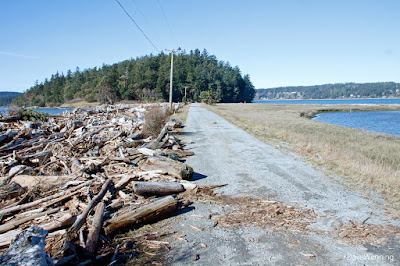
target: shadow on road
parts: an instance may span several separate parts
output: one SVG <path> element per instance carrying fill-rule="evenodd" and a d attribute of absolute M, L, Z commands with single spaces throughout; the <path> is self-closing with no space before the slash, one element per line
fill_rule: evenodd
<path fill-rule="evenodd" d="M 192 179 L 189 181 L 197 181 L 202 179 L 207 178 L 207 176 L 196 172 L 194 172 L 193 175 Z"/>

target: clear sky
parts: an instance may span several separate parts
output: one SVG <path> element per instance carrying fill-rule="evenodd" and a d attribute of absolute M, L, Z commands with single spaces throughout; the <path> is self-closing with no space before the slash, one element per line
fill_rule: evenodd
<path fill-rule="evenodd" d="M 119 0 L 159 51 L 180 47 L 188 52 L 193 49 L 206 49 L 220 60 L 227 61 L 233 66 L 239 66 L 243 74 L 249 74 L 256 88 L 266 88 L 296 85 L 312 85 L 343 82 L 370 82 L 391 81 L 400 82 L 400 0 L 201 0 Z M 24 91 L 33 85 L 37 79 L 40 83 L 58 71 L 65 74 L 68 69 L 100 67 L 104 64 L 113 64 L 130 58 L 159 53 L 139 31 L 115 0 L 0 0 L 0 91 Z"/>

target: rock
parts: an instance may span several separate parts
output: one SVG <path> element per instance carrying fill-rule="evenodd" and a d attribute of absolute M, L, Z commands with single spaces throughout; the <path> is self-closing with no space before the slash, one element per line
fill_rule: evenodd
<path fill-rule="evenodd" d="M 44 252 L 45 240 L 48 232 L 37 226 L 33 226 L 29 228 L 24 230 L 15 237 L 11 244 L 9 248 L 0 258 L 0 265 L 39 265 L 41 266 L 54 265 L 52 259 Z"/>

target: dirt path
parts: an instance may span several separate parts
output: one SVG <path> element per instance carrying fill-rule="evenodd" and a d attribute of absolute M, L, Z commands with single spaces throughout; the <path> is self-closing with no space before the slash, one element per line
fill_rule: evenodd
<path fill-rule="evenodd" d="M 391 219 L 381 205 L 385 203 L 376 195 L 369 195 L 372 199 L 367 199 L 359 193 L 346 189 L 333 177 L 328 177 L 314 169 L 304 161 L 292 154 L 287 154 L 263 143 L 197 104 L 193 104 L 189 112 L 185 129 L 182 138 L 188 144 L 187 149 L 194 151 L 196 155 L 187 159 L 187 163 L 193 167 L 196 173 L 194 177 L 195 182 L 200 185 L 213 185 L 228 184 L 214 191 L 237 198 L 253 198 L 278 201 L 301 212 L 313 213 L 308 226 L 302 230 L 293 227 L 290 222 L 286 230 L 276 230 L 276 226 L 264 226 L 266 221 L 260 221 L 261 226 L 249 226 L 249 219 L 243 213 L 242 203 L 232 206 L 228 201 L 213 204 L 195 202 L 193 209 L 186 213 L 176 216 L 172 228 L 181 233 L 182 237 L 173 242 L 169 255 L 171 264 L 228 265 L 263 265 L 267 264 L 294 265 L 304 264 L 325 265 L 347 265 L 352 264 L 382 265 L 400 264 L 399 240 L 393 236 L 397 229 L 393 229 L 390 225 L 398 226 L 400 221 Z M 243 222 L 242 226 L 228 227 L 216 224 L 217 218 L 222 216 L 234 218 L 241 208 Z M 352 241 L 351 237 L 343 236 L 344 228 L 358 236 L 366 231 L 377 232 L 374 237 Z M 248 206 L 250 216 L 259 203 Z M 355 222 L 349 228 L 349 221 Z M 379 206 L 372 202 L 379 202 Z"/>

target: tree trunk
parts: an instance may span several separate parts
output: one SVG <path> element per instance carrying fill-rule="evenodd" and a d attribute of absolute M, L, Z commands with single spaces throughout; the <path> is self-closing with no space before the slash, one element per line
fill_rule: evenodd
<path fill-rule="evenodd" d="M 157 196 L 162 196 L 166 195 L 175 194 L 185 191 L 184 187 L 179 183 L 175 182 L 146 182 L 136 181 L 133 186 L 136 194 L 146 196 L 156 195 Z"/>
<path fill-rule="evenodd" d="M 105 208 L 105 203 L 101 203 L 96 206 L 95 214 L 93 218 L 93 223 L 89 230 L 89 232 L 85 247 L 89 252 L 94 253 L 95 251 L 99 236 L 101 228 L 102 228 L 104 210 Z"/>
<path fill-rule="evenodd" d="M 148 158 L 139 164 L 140 169 L 147 171 L 150 170 L 162 170 L 168 172 L 168 174 L 176 178 L 180 179 L 189 180 L 192 178 L 193 174 L 193 169 L 189 165 L 176 161 L 173 160 L 166 157 L 158 156 L 154 156 Z"/>
<path fill-rule="evenodd" d="M 127 212 L 123 209 L 117 212 L 114 217 L 106 221 L 107 225 L 105 229 L 106 234 L 109 235 L 118 230 L 123 229 L 131 225 L 140 223 L 142 224 L 152 222 L 159 220 L 163 218 L 167 215 L 175 210 L 177 206 L 177 200 L 171 196 L 167 196 L 151 203 L 136 209 L 133 209 Z"/>

